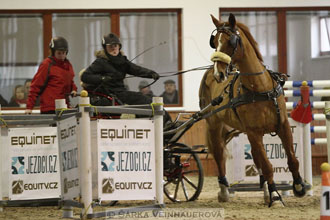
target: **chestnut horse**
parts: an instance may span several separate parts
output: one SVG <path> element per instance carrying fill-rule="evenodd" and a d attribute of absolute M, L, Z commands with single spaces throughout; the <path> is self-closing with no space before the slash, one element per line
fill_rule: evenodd
<path fill-rule="evenodd" d="M 305 183 L 303 182 L 298 170 L 299 163 L 295 156 L 293 146 L 293 139 L 288 119 L 282 85 L 283 79 L 283 75 L 267 70 L 263 64 L 263 61 L 256 42 L 247 28 L 244 24 L 236 22 L 235 16 L 231 13 L 227 22 L 222 22 L 211 15 L 213 22 L 216 27 L 216 35 L 211 35 L 210 44 L 216 50 L 211 58 L 214 63 L 214 67 L 206 72 L 201 83 L 199 94 L 202 109 L 207 104 L 220 97 L 222 101 L 219 105 L 212 107 L 210 117 L 206 117 L 206 126 L 207 146 L 214 157 L 218 167 L 219 175 L 218 179 L 220 187 L 220 191 L 218 197 L 220 201 L 228 201 L 228 189 L 229 185 L 226 178 L 226 143 L 228 140 L 228 134 L 230 127 L 246 134 L 251 145 L 253 159 L 261 177 L 260 187 L 267 181 L 269 194 L 269 207 L 277 200 L 282 201 L 280 194 L 277 192 L 275 183 L 273 179 L 273 168 L 267 157 L 263 143 L 263 135 L 269 133 L 276 133 L 280 138 L 287 154 L 289 169 L 293 176 L 293 191 L 296 196 L 301 197 L 305 195 L 306 191 Z M 237 67 L 239 71 L 233 72 L 231 67 Z"/>

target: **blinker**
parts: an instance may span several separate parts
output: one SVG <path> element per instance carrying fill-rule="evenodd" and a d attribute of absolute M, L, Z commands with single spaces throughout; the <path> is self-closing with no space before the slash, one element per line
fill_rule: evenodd
<path fill-rule="evenodd" d="M 209 44 L 211 48 L 216 49 L 216 47 L 214 43 L 214 40 L 215 36 L 213 35 L 210 36 Z"/>

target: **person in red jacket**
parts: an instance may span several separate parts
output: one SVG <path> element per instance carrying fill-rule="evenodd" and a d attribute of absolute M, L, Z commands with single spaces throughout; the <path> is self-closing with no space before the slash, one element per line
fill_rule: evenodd
<path fill-rule="evenodd" d="M 61 37 L 54 37 L 51 41 L 49 46 L 50 48 L 51 56 L 50 56 L 43 60 L 37 72 L 32 80 L 28 97 L 26 110 L 25 113 L 30 115 L 38 97 L 40 97 L 40 110 L 41 114 L 55 114 L 55 99 L 65 99 L 69 108 L 69 99 L 66 94 L 71 94 L 72 96 L 76 96 L 77 88 L 74 82 L 74 72 L 71 64 L 67 58 L 68 48 L 68 43 L 65 38 Z"/>

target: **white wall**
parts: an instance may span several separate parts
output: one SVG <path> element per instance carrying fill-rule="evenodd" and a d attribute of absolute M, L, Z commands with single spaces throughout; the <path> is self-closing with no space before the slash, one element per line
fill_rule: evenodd
<path fill-rule="evenodd" d="M 209 0 L 199 1 L 201 0 L 138 0 L 97 0 L 93 1 L 87 0 L 35 0 L 31 1 L 23 0 L 1 0 L 1 4 L 0 9 L 69 9 L 116 9 L 147 8 L 182 8 L 183 48 L 183 69 L 189 69 L 210 64 L 209 58 L 213 50 L 209 47 L 208 43 L 211 32 L 214 28 L 213 24 L 210 18 L 210 14 L 218 16 L 219 7 L 323 7 L 330 6 L 330 0 L 273 0 L 269 1 L 261 0 L 239 0 L 231 1 Z M 199 110 L 198 101 L 198 93 L 200 81 L 204 71 L 195 71 L 184 74 L 183 81 L 184 107 L 177 110 L 194 111 Z M 171 108 L 168 110 L 176 110 Z"/>

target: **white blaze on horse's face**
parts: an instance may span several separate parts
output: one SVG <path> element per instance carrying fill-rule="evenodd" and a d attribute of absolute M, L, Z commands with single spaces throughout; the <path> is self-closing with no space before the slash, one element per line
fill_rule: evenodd
<path fill-rule="evenodd" d="M 221 41 L 222 35 L 224 33 L 220 33 L 217 40 L 218 42 L 218 44 L 216 48 L 216 51 L 212 54 L 211 59 L 214 63 L 214 72 L 213 74 L 215 78 L 216 78 L 218 82 L 222 82 L 227 80 L 227 74 L 223 72 L 219 72 L 218 67 L 218 62 L 221 62 L 226 64 L 229 65 L 231 61 L 231 57 L 221 51 L 222 46 L 223 46 Z"/>
<path fill-rule="evenodd" d="M 224 33 L 220 33 L 219 37 L 218 38 L 218 46 L 216 50 L 218 52 L 222 51 L 221 50 L 222 45 L 221 40 L 222 34 Z"/>
<path fill-rule="evenodd" d="M 214 74 L 213 72 L 214 77 L 218 79 L 218 81 L 221 81 L 221 77 L 217 67 L 218 61 L 215 61 L 214 64 Z M 216 52 L 220 52 L 220 50 L 222 46 L 221 39 L 222 34 L 221 32 L 218 38 L 218 45 L 216 49 Z M 224 73 L 224 82 L 227 79 Z"/>

